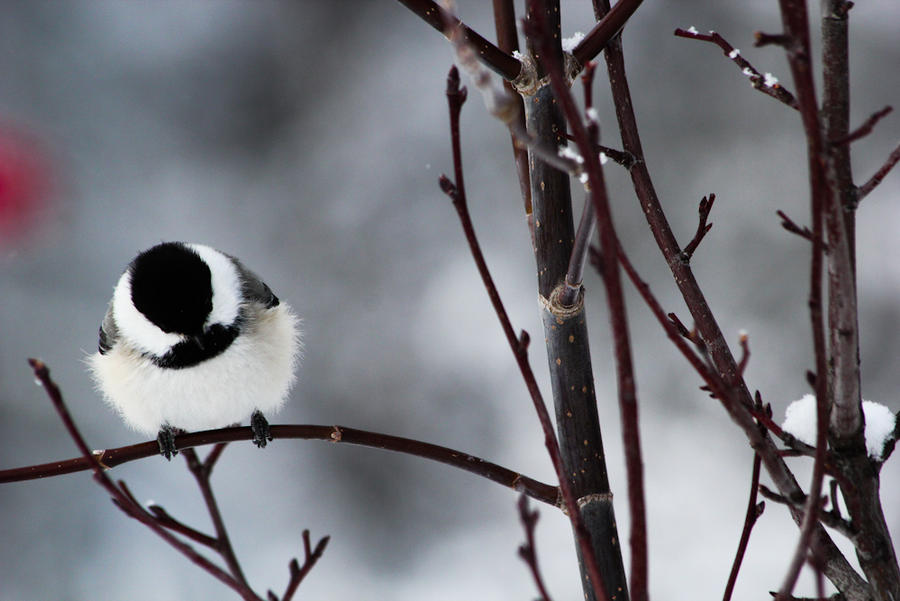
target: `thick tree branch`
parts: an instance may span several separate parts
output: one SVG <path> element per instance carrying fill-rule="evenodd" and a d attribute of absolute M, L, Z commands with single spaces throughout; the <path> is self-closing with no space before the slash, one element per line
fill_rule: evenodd
<path fill-rule="evenodd" d="M 553 31 L 548 24 L 546 3 L 538 2 L 545 10 L 535 10 L 531 27 L 544 57 L 543 67 L 549 75 L 555 98 L 561 107 L 580 153 L 585 159 L 584 165 L 599 231 L 601 251 L 608 259 L 602 272 L 613 335 L 618 395 L 621 416 L 631 522 L 630 543 L 632 555 L 629 589 L 630 597 L 636 601 L 647 600 L 647 576 L 648 566 L 647 533 L 642 455 L 638 419 L 637 394 L 626 308 L 622 288 L 617 249 L 619 245 L 614 226 L 601 165 L 598 157 L 592 152 L 597 132 L 593 118 L 589 127 L 585 127 L 566 81 L 561 62 L 553 59 Z"/>
<path fill-rule="evenodd" d="M 440 187 L 453 202 L 471 252 L 486 290 L 496 313 L 530 395 L 544 434 L 544 442 L 559 481 L 563 503 L 573 527 L 581 554 L 590 577 L 592 589 L 598 600 L 608 601 L 594 550 L 591 544 L 591 537 L 585 525 L 580 508 L 581 499 L 577 497 L 564 468 L 560 449 L 549 414 L 527 356 L 528 336 L 524 330 L 520 336 L 516 335 L 480 248 L 469 213 L 463 176 L 459 129 L 459 113 L 466 96 L 465 91 L 459 87 L 459 78 L 455 66 L 447 77 L 447 88 L 454 167 L 456 182 L 451 182 L 445 175 L 440 178 Z"/>

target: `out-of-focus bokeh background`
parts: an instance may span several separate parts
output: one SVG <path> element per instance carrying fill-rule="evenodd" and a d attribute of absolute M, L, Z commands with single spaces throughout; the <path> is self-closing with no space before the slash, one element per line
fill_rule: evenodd
<path fill-rule="evenodd" d="M 537 420 L 476 273 L 451 205 L 438 189 L 437 177 L 451 168 L 443 81 L 453 59 L 449 44 L 395 1 L 307 2 L 13 2 L 0 14 L 0 468 L 73 457 L 76 451 L 24 360 L 31 355 L 47 360 L 91 446 L 102 448 L 139 442 L 94 393 L 83 365 L 116 279 L 133 254 L 162 240 L 206 242 L 241 257 L 303 316 L 306 350 L 299 383 L 278 423 L 340 424 L 403 435 L 455 447 L 547 481 L 553 480 Z M 782 51 L 752 48 L 753 31 L 780 31 L 776 2 L 690 2 L 644 4 L 624 32 L 628 69 L 650 170 L 674 227 L 683 240 L 693 235 L 700 196 L 715 191 L 714 227 L 693 261 L 721 325 L 736 345 L 740 328 L 748 331 L 753 353 L 747 376 L 781 416 L 787 403 L 807 392 L 803 373 L 813 364 L 806 312 L 808 246 L 779 227 L 776 208 L 807 222 L 805 142 L 797 114 L 752 89 L 736 67 L 711 45 L 673 37 L 675 27 L 719 30 L 756 66 L 792 88 Z M 263 452 L 242 443 L 228 448 L 213 479 L 238 553 L 255 588 L 283 591 L 289 558 L 301 552 L 301 531 L 333 536 L 325 556 L 301 587 L 303 598 L 432 599 L 529 599 L 536 593 L 515 548 L 523 539 L 512 491 L 443 466 L 375 450 L 300 441 L 276 441 Z M 751 450 L 714 400 L 710 399 L 631 292 L 651 539 L 651 593 L 656 600 L 720 596 L 741 529 L 749 483 Z M 88 475 L 0 486 L 0 599 L 227 599 L 235 596 L 116 509 Z M 476 227 L 514 323 L 540 341 L 533 260 L 505 130 L 489 118 L 474 92 L 462 116 L 466 176 Z M 864 397 L 900 409 L 900 242 L 900 174 L 894 173 L 860 206 L 858 231 Z M 884 0 L 858 4 L 851 14 L 853 125 L 887 104 L 900 105 L 900 4 Z M 586 278 L 597 390 L 623 541 L 630 529 L 604 301 L 597 276 Z M 735 598 L 759 599 L 778 586 L 797 534 L 783 507 L 770 506 L 754 531 Z M 620 237 L 668 310 L 686 313 L 621 169 L 607 168 Z M 202 501 L 180 460 L 149 459 L 115 469 L 140 499 L 152 499 L 186 522 L 209 529 Z M 558 512 L 542 507 L 537 549 L 554 597 L 581 598 L 569 524 Z M 854 170 L 860 184 L 876 170 L 899 138 L 894 114 L 854 147 Z M 900 536 L 900 474 L 894 458 L 884 469 L 882 492 L 893 533 Z M 563 2 L 564 35 L 591 28 L 590 2 Z M 462 0 L 458 6 L 464 20 L 492 38 L 490 3 Z M 596 87 L 606 144 L 619 145 L 603 68 Z M 532 344 L 532 361 L 547 391 L 542 345 Z M 797 460 L 799 478 L 806 484 L 809 467 Z M 814 594 L 807 576 L 797 593 Z"/>

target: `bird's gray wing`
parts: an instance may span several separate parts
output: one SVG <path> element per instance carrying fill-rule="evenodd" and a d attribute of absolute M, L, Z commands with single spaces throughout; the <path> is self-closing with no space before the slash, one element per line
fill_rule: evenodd
<path fill-rule="evenodd" d="M 101 355 L 107 353 L 113 346 L 119 337 L 119 332 L 113 314 L 113 303 L 110 302 L 106 313 L 101 324 L 99 331 L 99 335 L 98 350 Z"/>
<path fill-rule="evenodd" d="M 240 261 L 233 257 L 231 257 L 238 271 L 241 281 L 243 297 L 248 301 L 256 302 L 261 304 L 267 308 L 272 308 L 280 304 L 280 300 L 264 282 L 254 273 L 245 267 Z"/>

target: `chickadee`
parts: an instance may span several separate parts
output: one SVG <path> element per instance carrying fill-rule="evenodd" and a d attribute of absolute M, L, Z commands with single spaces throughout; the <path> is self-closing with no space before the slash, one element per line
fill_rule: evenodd
<path fill-rule="evenodd" d="M 88 358 L 90 372 L 106 400 L 132 428 L 150 436 L 156 433 L 161 452 L 168 459 L 177 452 L 174 443 L 175 432 L 218 428 L 238 423 L 250 416 L 256 446 L 264 448 L 271 437 L 265 413 L 281 408 L 293 383 L 299 348 L 298 320 L 265 283 L 235 258 L 202 244 L 166 242 L 140 253 L 120 277 L 100 328 L 98 352 Z"/>

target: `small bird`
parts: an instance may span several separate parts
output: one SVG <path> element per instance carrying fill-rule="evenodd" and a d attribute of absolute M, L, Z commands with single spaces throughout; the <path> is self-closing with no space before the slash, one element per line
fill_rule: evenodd
<path fill-rule="evenodd" d="M 294 382 L 300 347 L 298 319 L 261 279 L 233 257 L 206 245 L 167 241 L 138 254 L 119 279 L 99 331 L 98 352 L 88 358 L 89 369 L 102 395 L 130 427 L 149 436 L 156 434 L 161 453 L 169 460 L 177 451 L 174 440 L 178 432 L 217 428 L 237 424 L 249 417 L 256 445 L 263 448 L 272 437 L 264 414 L 281 408 Z"/>

